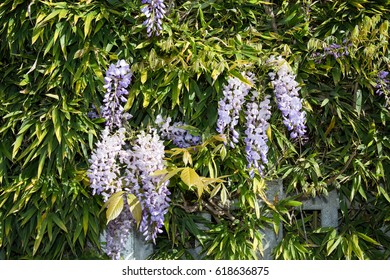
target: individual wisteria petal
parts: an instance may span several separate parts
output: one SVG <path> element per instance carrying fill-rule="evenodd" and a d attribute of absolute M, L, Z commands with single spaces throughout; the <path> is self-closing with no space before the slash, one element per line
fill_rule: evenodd
<path fill-rule="evenodd" d="M 159 35 L 162 29 L 162 20 L 166 12 L 166 7 L 163 0 L 142 0 L 142 4 L 144 4 L 141 8 L 141 12 L 145 15 L 147 19 L 143 22 L 143 24 L 146 28 L 148 37 L 150 37 L 154 35 L 157 36 Z"/>
<path fill-rule="evenodd" d="M 124 108 L 122 104 L 126 103 L 128 93 L 127 88 L 131 82 L 132 77 L 132 73 L 129 64 L 124 60 L 120 60 L 115 64 L 111 64 L 106 72 L 106 75 L 104 79 L 105 83 L 104 87 L 106 91 L 103 102 L 103 105 L 101 109 L 101 113 L 102 117 L 106 119 L 106 125 L 110 128 L 111 132 L 113 129 L 122 127 L 123 115 Z"/>
<path fill-rule="evenodd" d="M 256 168 L 261 176 L 263 176 L 264 164 L 268 163 L 267 155 L 268 151 L 267 140 L 268 142 L 267 130 L 269 126 L 269 120 L 271 116 L 270 96 L 266 95 L 263 101 L 259 104 L 257 99 L 258 95 L 257 91 L 252 91 L 251 101 L 246 104 L 246 127 L 245 134 L 246 136 L 244 140 L 246 147 L 245 149 L 246 153 L 246 158 L 248 162 L 248 168 L 251 169 L 250 174 L 252 178 L 254 175 L 253 168 Z"/>
<path fill-rule="evenodd" d="M 223 97 L 218 103 L 218 109 L 217 132 L 221 134 L 226 134 L 230 140 L 230 144 L 233 148 L 235 143 L 238 143 L 239 136 L 239 132 L 235 128 L 239 121 L 239 116 L 245 101 L 245 98 L 249 92 L 251 86 L 243 82 L 236 77 L 229 77 L 227 83 L 223 89 Z M 248 80 L 253 83 L 255 79 L 253 73 L 247 72 L 249 73 L 242 73 L 243 76 Z"/>
<path fill-rule="evenodd" d="M 299 138 L 304 139 L 306 132 L 306 112 L 302 110 L 302 101 L 299 95 L 300 88 L 290 67 L 286 60 L 279 56 L 277 59 L 272 55 L 267 62 L 275 67 L 277 71 L 269 73 L 269 76 L 272 81 L 277 104 L 279 109 L 282 113 L 283 118 L 283 122 L 290 132 L 290 136 L 292 139 Z"/>
<path fill-rule="evenodd" d="M 390 83 L 387 77 L 389 73 L 388 71 L 383 70 L 378 73 L 378 74 L 376 82 L 376 94 L 380 95 L 384 95 L 386 101 L 385 106 L 390 109 Z"/>
<path fill-rule="evenodd" d="M 201 142 L 201 137 L 199 136 L 193 135 L 187 130 L 183 128 L 187 126 L 184 122 L 176 122 L 171 125 L 171 118 L 169 117 L 165 119 L 160 115 L 158 115 L 155 122 L 158 128 L 160 135 L 163 139 L 170 140 L 172 141 L 174 145 L 180 148 L 187 148 L 191 146 L 199 145 Z"/>

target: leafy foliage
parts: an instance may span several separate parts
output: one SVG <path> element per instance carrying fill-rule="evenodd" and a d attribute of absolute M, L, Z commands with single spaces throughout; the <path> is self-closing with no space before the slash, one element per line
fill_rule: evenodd
<path fill-rule="evenodd" d="M 389 259 L 390 186 L 388 179 L 390 172 L 389 108 L 385 104 L 385 97 L 375 94 L 378 72 L 389 71 L 389 2 L 385 1 L 347 0 L 316 1 L 306 0 L 285 1 L 229 0 L 166 1 L 167 9 L 161 36 L 148 38 L 142 23 L 144 19 L 140 11 L 140 1 L 109 0 L 105 1 L 5 1 L 0 4 L 0 133 L 2 140 L 0 144 L 0 258 L 82 258 L 86 253 L 99 254 L 99 235 L 107 221 L 115 217 L 114 208 L 107 212 L 107 218 L 99 213 L 103 202 L 91 194 L 86 174 L 88 159 L 104 120 L 87 118 L 93 104 L 99 112 L 102 99 L 103 74 L 109 64 L 122 58 L 131 63 L 134 76 L 125 110 L 134 116 L 129 124 L 134 130 L 153 124 L 158 114 L 169 116 L 174 120 L 189 124 L 194 133 L 202 136 L 203 144 L 182 150 L 167 142 L 167 169 L 160 172 L 170 183 L 172 204 L 166 217 L 164 234 L 159 237 L 153 258 L 193 258 L 193 246 L 200 246 L 201 257 L 215 259 L 247 259 L 258 258 L 262 249 L 260 228 L 271 228 L 278 232 L 283 225 L 284 239 L 273 252 L 276 259 Z M 307 115 L 308 140 L 306 144 L 290 140 L 278 111 L 273 112 L 270 122 L 268 163 L 264 180 L 257 175 L 253 181 L 248 175 L 244 152 L 225 145 L 223 136 L 216 135 L 217 106 L 226 80 L 230 75 L 246 82 L 240 72 L 249 70 L 257 76 L 261 94 L 272 94 L 266 62 L 270 55 L 280 54 L 287 60 L 297 75 Z M 299 202 L 311 196 L 324 195 L 337 188 L 341 204 L 338 230 L 318 227 L 318 213 L 301 211 Z M 282 177 L 287 196 L 283 199 L 265 197 L 266 181 Z M 339 45 L 344 54 L 337 57 L 329 51 L 335 52 Z M 133 211 L 140 212 L 134 200 Z M 209 213 L 207 220 L 198 213 Z"/>

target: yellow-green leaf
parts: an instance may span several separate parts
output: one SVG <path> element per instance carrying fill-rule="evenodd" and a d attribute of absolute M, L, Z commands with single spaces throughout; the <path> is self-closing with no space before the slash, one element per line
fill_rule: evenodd
<path fill-rule="evenodd" d="M 14 158 L 18 151 L 21 145 L 23 140 L 24 134 L 19 134 L 21 135 L 18 135 L 14 143 L 13 151 L 12 156 L 12 158 Z"/>
<path fill-rule="evenodd" d="M 137 197 L 133 194 L 128 194 L 127 197 L 127 202 L 130 208 L 130 210 L 134 219 L 135 219 L 137 226 L 138 227 L 142 219 L 142 207 Z"/>
<path fill-rule="evenodd" d="M 86 235 L 88 230 L 89 214 L 88 208 L 86 207 L 84 207 L 83 210 L 83 225 L 84 235 Z"/>
<path fill-rule="evenodd" d="M 123 209 L 124 203 L 123 196 L 123 192 L 119 192 L 112 195 L 111 196 L 108 200 L 105 205 L 107 205 L 107 209 L 106 213 L 107 223 L 116 218 L 117 218 Z"/>
<path fill-rule="evenodd" d="M 146 70 L 145 70 L 141 72 L 141 83 L 144 84 L 147 80 L 148 74 Z"/>
<path fill-rule="evenodd" d="M 61 138 L 62 134 L 61 133 L 61 122 L 59 116 L 58 108 L 54 108 L 52 112 L 52 119 L 54 127 L 55 134 L 59 143 L 61 143 Z"/>

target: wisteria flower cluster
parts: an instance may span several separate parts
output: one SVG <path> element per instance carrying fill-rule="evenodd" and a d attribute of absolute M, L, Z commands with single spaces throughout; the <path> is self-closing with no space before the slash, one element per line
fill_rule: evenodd
<path fill-rule="evenodd" d="M 96 146 L 92 153 L 91 157 L 89 160 L 90 165 L 88 174 L 90 181 L 93 195 L 102 195 L 105 203 L 110 196 L 114 193 L 122 190 L 122 180 L 120 180 L 121 173 L 121 169 L 118 161 L 123 157 L 123 148 L 125 144 L 125 128 L 120 128 L 115 134 L 110 134 L 109 128 L 107 127 L 102 131 L 101 140 L 97 142 Z"/>
<path fill-rule="evenodd" d="M 131 149 L 129 149 L 126 157 L 122 159 L 122 163 L 125 164 L 125 173 L 124 177 L 125 185 L 125 190 L 136 195 L 142 206 L 142 219 L 140 225 L 139 230 L 144 236 L 146 241 L 150 240 L 154 241 L 158 233 L 162 233 L 161 229 L 164 223 L 164 216 L 167 212 L 169 205 L 169 197 L 170 193 L 167 187 L 169 181 L 159 184 L 162 176 L 150 176 L 153 172 L 164 169 L 164 145 L 156 130 L 152 130 L 148 133 L 142 131 L 135 140 Z"/>
<path fill-rule="evenodd" d="M 267 132 L 271 115 L 270 96 L 266 95 L 264 99 L 260 103 L 259 93 L 255 90 L 251 90 L 251 86 L 234 77 L 230 77 L 223 89 L 223 96 L 218 103 L 218 117 L 216 129 L 218 133 L 227 135 L 231 147 L 234 148 L 240 139 L 240 133 L 238 130 L 240 118 L 240 113 L 244 110 L 246 122 L 244 126 L 245 130 L 245 135 L 244 140 L 246 156 L 250 176 L 254 177 L 254 170 L 257 169 L 260 175 L 263 176 L 265 166 L 268 162 L 267 156 L 268 152 L 268 148 L 267 144 L 268 140 Z M 299 88 L 291 69 L 286 60 L 281 57 L 276 58 L 272 56 L 267 60 L 268 65 L 274 68 L 277 72 L 270 72 L 269 76 L 274 89 L 275 97 L 278 107 L 282 113 L 284 123 L 290 133 L 291 139 L 304 139 L 306 131 L 306 114 L 302 109 L 302 101 L 299 96 Z M 254 85 L 257 79 L 253 73 L 248 72 L 241 75 Z"/>
<path fill-rule="evenodd" d="M 158 36 L 160 33 L 162 29 L 162 20 L 166 12 L 166 7 L 163 0 L 142 0 L 143 5 L 141 9 L 141 11 L 147 18 L 143 23 L 147 30 L 147 33 L 148 37 L 152 37 L 153 35 Z"/>
<path fill-rule="evenodd" d="M 172 141 L 174 145 L 180 148 L 186 148 L 197 145 L 201 144 L 201 136 L 196 136 L 192 134 L 184 128 L 188 125 L 182 122 L 176 122 L 171 125 L 171 118 L 169 117 L 165 119 L 160 115 L 158 115 L 155 122 L 159 129 L 160 136 L 164 139 Z"/>
<path fill-rule="evenodd" d="M 259 95 L 257 91 L 252 91 L 251 94 L 252 94 L 250 102 L 247 103 L 246 110 L 246 127 L 245 134 L 246 136 L 244 140 L 246 147 L 246 156 L 248 163 L 248 168 L 254 167 L 258 170 L 260 175 L 263 176 L 264 164 L 268 163 L 267 155 L 268 151 L 267 140 L 268 142 L 267 130 L 269 126 L 269 120 L 271 116 L 270 96 L 266 95 L 264 100 L 258 105 L 258 97 Z M 253 179 L 254 173 L 252 168 L 249 174 Z"/>
<path fill-rule="evenodd" d="M 121 102 L 126 102 L 127 89 L 131 80 L 131 74 L 129 66 L 125 61 L 121 60 L 116 65 L 112 64 L 107 71 L 105 81 L 107 91 L 102 108 L 102 114 L 106 119 L 106 125 L 101 137 L 91 155 L 88 176 L 91 182 L 92 194 L 97 195 L 102 195 L 105 202 L 115 193 L 122 191 L 126 192 L 122 199 L 126 202 L 126 194 L 132 194 L 136 196 L 141 205 L 142 215 L 139 227 L 139 231 L 144 235 L 145 239 L 155 241 L 157 235 L 161 230 L 169 204 L 169 197 L 168 182 L 159 185 L 162 176 L 152 176 L 153 172 L 164 168 L 164 145 L 155 129 L 150 129 L 140 132 L 135 138 L 128 139 L 129 134 L 123 126 L 124 113 Z M 136 224 L 127 203 L 125 205 L 120 215 L 108 223 L 106 238 L 107 244 L 105 249 L 106 253 L 114 259 L 118 259 L 131 229 Z"/>
<path fill-rule="evenodd" d="M 302 101 L 299 95 L 300 88 L 290 67 L 286 60 L 279 56 L 277 59 L 272 55 L 267 62 L 271 65 L 275 66 L 277 71 L 268 73 L 271 79 L 278 107 L 282 113 L 284 123 L 290 133 L 290 137 L 293 139 L 298 138 L 302 139 L 305 137 L 306 129 L 306 112 L 302 110 Z"/>
<path fill-rule="evenodd" d="M 218 103 L 218 109 L 217 132 L 221 134 L 225 134 L 229 137 L 230 141 L 230 145 L 233 149 L 235 144 L 239 142 L 239 132 L 235 128 L 239 122 L 240 114 L 246 97 L 251 89 L 250 85 L 245 83 L 236 77 L 230 77 L 227 82 L 223 89 L 223 97 Z M 254 77 L 253 73 L 247 72 L 249 73 L 242 73 L 245 78 L 249 81 L 253 83 L 254 81 Z"/>
<path fill-rule="evenodd" d="M 342 58 L 346 56 L 349 56 L 349 49 L 352 45 L 351 43 L 347 43 L 347 40 L 344 40 L 342 44 L 333 43 L 325 47 L 323 53 L 317 52 L 313 54 L 313 57 L 317 63 L 319 63 L 328 56 L 333 56 L 334 59 Z"/>
<path fill-rule="evenodd" d="M 127 98 L 128 92 L 127 88 L 131 82 L 132 77 L 132 73 L 129 65 L 126 61 L 120 60 L 115 64 L 111 64 L 106 72 L 106 75 L 104 79 L 105 83 L 104 87 L 106 90 L 101 111 L 102 117 L 106 119 L 106 125 L 111 129 L 118 128 L 122 127 L 122 123 L 124 116 L 126 119 L 126 114 L 123 114 L 124 108 L 122 104 L 127 102 Z"/>
<path fill-rule="evenodd" d="M 390 72 L 386 71 L 383 70 L 379 72 L 377 77 L 376 92 L 379 95 L 384 95 L 387 103 L 384 105 L 390 109 L 390 83 L 387 77 L 389 73 Z"/>

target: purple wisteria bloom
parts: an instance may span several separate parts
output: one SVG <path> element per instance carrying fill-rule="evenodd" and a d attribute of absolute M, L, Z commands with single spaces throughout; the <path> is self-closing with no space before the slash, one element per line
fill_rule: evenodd
<path fill-rule="evenodd" d="M 271 79 L 278 107 L 282 113 L 283 118 L 283 122 L 290 132 L 290 136 L 292 139 L 305 137 L 306 129 L 306 112 L 302 110 L 302 102 L 298 92 L 300 88 L 295 80 L 295 76 L 292 71 L 288 63 L 281 57 L 276 58 L 272 55 L 267 62 L 276 67 L 277 72 L 270 72 L 269 75 Z"/>
<path fill-rule="evenodd" d="M 386 71 L 383 70 L 379 72 L 377 78 L 376 90 L 376 94 L 380 95 L 384 95 L 385 97 L 386 102 L 385 106 L 389 108 L 390 110 L 390 83 L 387 77 L 389 73 L 390 72 Z"/>
<path fill-rule="evenodd" d="M 169 198 L 170 193 L 167 187 L 168 181 L 160 184 L 161 176 L 152 176 L 153 172 L 164 169 L 164 146 L 162 141 L 154 129 L 148 133 L 142 132 L 137 136 L 131 149 L 128 150 L 126 156 L 122 158 L 122 162 L 125 166 L 125 172 L 124 176 L 125 186 L 125 190 L 136 195 L 142 207 L 142 219 L 140 225 L 139 230 L 144 236 L 146 241 L 150 240 L 155 241 L 157 234 L 160 233 L 164 223 L 164 215 L 167 213 L 170 199 Z"/>
<path fill-rule="evenodd" d="M 269 95 L 265 96 L 264 100 L 258 105 L 258 91 L 251 91 L 252 96 L 250 101 L 246 105 L 246 127 L 245 134 L 246 136 L 244 140 L 246 147 L 246 156 L 248 163 L 248 167 L 250 169 L 250 175 L 253 179 L 254 173 L 253 168 L 256 168 L 261 176 L 263 176 L 264 164 L 268 163 L 267 155 L 268 151 L 267 140 L 268 142 L 267 130 L 269 126 L 269 120 L 271 116 L 270 97 Z"/>
<path fill-rule="evenodd" d="M 118 163 L 118 160 L 123 152 L 122 149 L 125 143 L 125 129 L 123 128 L 119 129 L 116 133 L 110 134 L 108 127 L 103 130 L 101 140 L 96 145 L 89 160 L 90 166 L 87 175 L 89 177 L 93 195 L 102 195 L 105 202 L 114 193 L 122 190 L 122 180 L 120 180 L 121 174 L 120 167 Z"/>
<path fill-rule="evenodd" d="M 342 58 L 346 56 L 349 56 L 349 49 L 352 45 L 353 44 L 347 42 L 347 40 L 344 40 L 342 44 L 333 43 L 329 45 L 324 47 L 323 52 L 323 53 L 318 52 L 313 54 L 312 56 L 314 57 L 316 62 L 319 63 L 328 56 L 333 56 L 334 59 L 337 59 Z"/>
<path fill-rule="evenodd" d="M 147 18 L 143 23 L 143 24 L 147 29 L 148 38 L 154 35 L 158 36 L 160 33 L 162 29 L 162 19 L 167 11 L 165 9 L 166 7 L 163 0 L 142 0 L 142 4 L 144 4 L 141 9 L 141 11 Z"/>
<path fill-rule="evenodd" d="M 122 104 L 126 102 L 128 93 L 127 88 L 130 84 L 132 77 L 132 73 L 129 65 L 125 60 L 120 60 L 115 64 L 111 64 L 106 72 L 104 89 L 106 89 L 106 93 L 104 97 L 103 104 L 101 111 L 102 117 L 106 119 L 106 125 L 112 131 L 115 127 L 118 128 L 122 127 L 122 122 L 125 114 L 123 114 L 124 108 Z"/>
<path fill-rule="evenodd" d="M 159 129 L 160 136 L 164 139 L 171 140 L 176 147 L 183 148 L 187 148 L 191 146 L 199 145 L 201 142 L 201 137 L 191 134 L 188 130 L 184 129 L 187 125 L 182 122 L 176 122 L 171 125 L 171 118 L 169 117 L 165 119 L 160 115 L 158 115 L 155 122 Z"/>
<path fill-rule="evenodd" d="M 238 143 L 239 139 L 239 132 L 235 128 L 239 121 L 239 115 L 242 109 L 246 97 L 250 90 L 251 86 L 243 82 L 239 79 L 235 77 L 230 77 L 227 84 L 223 87 L 223 97 L 218 103 L 218 109 L 217 132 L 221 134 L 226 134 L 230 139 L 230 144 L 233 148 L 235 143 Z M 254 75 L 249 72 L 247 73 L 243 73 L 243 76 L 251 82 L 254 83 Z"/>

